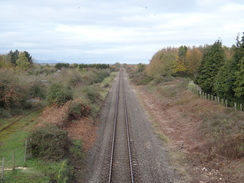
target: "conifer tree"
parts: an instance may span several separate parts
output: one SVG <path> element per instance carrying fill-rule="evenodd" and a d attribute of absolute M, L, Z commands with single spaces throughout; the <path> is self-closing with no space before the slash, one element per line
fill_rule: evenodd
<path fill-rule="evenodd" d="M 229 60 L 227 60 L 223 66 L 220 69 L 214 81 L 214 90 L 217 95 L 222 98 L 227 99 L 230 101 L 232 101 L 234 98 L 233 84 L 235 80 L 233 73 L 233 59 Z"/>
<path fill-rule="evenodd" d="M 24 51 L 25 55 L 27 59 L 31 66 L 32 64 L 33 66 L 33 60 L 31 55 L 26 51 Z"/>
<path fill-rule="evenodd" d="M 235 83 L 234 84 L 234 89 L 236 98 L 237 96 L 243 103 L 244 101 L 244 57 L 242 57 L 238 66 L 239 70 L 235 73 L 236 79 Z"/>
<path fill-rule="evenodd" d="M 220 70 L 214 82 L 214 90 L 217 94 L 219 96 L 229 100 L 232 102 L 237 98 L 242 100 L 243 102 L 244 90 L 244 83 L 243 85 L 244 79 L 243 71 L 244 67 L 244 63 L 242 59 L 244 58 L 244 37 L 243 35 L 242 40 L 239 40 L 239 36 L 237 36 L 237 40 L 236 45 L 233 46 L 234 52 L 233 58 L 232 59 L 227 61 L 223 67 Z"/>
<path fill-rule="evenodd" d="M 11 50 L 8 55 L 10 56 L 11 62 L 13 66 L 16 66 L 16 62 L 19 56 L 19 52 L 20 51 L 16 50 L 14 52 Z"/>
<path fill-rule="evenodd" d="M 240 100 L 243 102 L 244 100 L 244 32 L 241 40 L 239 40 L 239 36 L 237 37 L 237 41 L 236 46 L 234 50 L 235 50 L 234 57 L 235 70 L 234 71 L 235 80 L 234 84 L 233 89 L 235 92 L 235 96 Z"/>
<path fill-rule="evenodd" d="M 224 50 L 223 50 L 221 41 L 217 40 L 213 45 L 208 48 L 207 49 L 206 53 L 203 56 L 203 60 L 201 66 L 199 67 L 199 71 L 198 75 L 196 79 L 196 83 L 202 88 L 202 90 L 208 93 L 214 93 L 213 87 L 214 87 L 213 81 L 214 81 L 217 74 L 221 66 L 223 66 L 225 58 L 224 54 Z"/>

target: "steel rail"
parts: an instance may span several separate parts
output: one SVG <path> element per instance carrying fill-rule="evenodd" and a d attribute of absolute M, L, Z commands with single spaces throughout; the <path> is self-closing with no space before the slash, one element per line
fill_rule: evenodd
<path fill-rule="evenodd" d="M 127 143 L 128 151 L 129 163 L 130 171 L 131 183 L 134 183 L 133 169 L 131 151 L 130 138 L 129 131 L 129 127 L 128 123 L 129 119 L 128 118 L 128 114 L 126 100 L 125 92 L 124 88 L 123 71 L 120 70 L 119 73 L 119 80 L 116 99 L 116 105 L 114 117 L 113 135 L 112 138 L 112 146 L 110 158 L 109 171 L 109 178 L 108 182 L 111 183 L 112 181 L 112 173 L 114 156 L 115 140 L 117 123 L 118 119 L 118 111 L 120 92 L 120 85 L 122 85 L 123 90 L 123 103 L 125 119 L 126 131 Z M 122 77 L 122 83 L 120 83 L 121 81 L 120 81 Z"/>
<path fill-rule="evenodd" d="M 112 181 L 112 170 L 114 155 L 115 140 L 116 130 L 118 115 L 118 107 L 119 103 L 120 89 L 120 79 L 121 71 L 119 71 L 119 80 L 116 99 L 116 106 L 114 118 L 113 134 L 112 141 L 112 146 L 110 160 L 109 174 L 109 178 L 108 182 L 111 183 Z"/>
<path fill-rule="evenodd" d="M 125 118 L 126 128 L 127 138 L 128 154 L 130 166 L 130 167 L 131 183 L 134 183 L 134 179 L 133 170 L 131 150 L 130 137 L 129 133 L 128 114 L 127 109 L 126 98 L 124 86 L 124 79 L 122 79 L 123 92 L 124 96 L 123 94 L 124 104 Z M 122 76 L 123 78 L 123 75 Z"/>

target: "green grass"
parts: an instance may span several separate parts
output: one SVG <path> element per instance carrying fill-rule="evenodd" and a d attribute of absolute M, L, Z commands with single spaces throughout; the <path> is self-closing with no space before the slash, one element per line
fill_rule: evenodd
<path fill-rule="evenodd" d="M 16 152 L 15 153 L 15 167 L 21 167 L 26 166 L 25 170 L 16 168 L 14 171 L 10 170 L 6 170 L 4 176 L 4 183 L 39 183 L 37 182 L 43 183 L 56 181 L 61 183 L 68 179 L 69 168 L 66 160 L 58 162 L 46 162 L 39 160 L 35 159 L 29 160 L 24 164 L 24 144 L 25 140 L 37 122 L 36 119 L 40 115 L 41 111 L 37 111 L 30 114 L 20 120 L 13 125 L 9 128 L 1 132 L 0 133 L 0 159 L 4 156 L 5 160 L 5 168 L 12 168 L 12 151 Z"/>
<path fill-rule="evenodd" d="M 25 140 L 28 135 L 29 131 L 33 128 L 36 123 L 35 118 L 40 114 L 40 110 L 32 113 L 21 119 L 5 130 L 1 132 L 0 133 L 0 157 L 5 157 L 6 164 L 5 162 L 6 167 L 11 167 L 12 163 L 11 158 L 12 160 L 12 151 L 16 152 L 15 153 L 16 166 L 23 166 L 24 164 L 23 160 L 24 158 L 24 144 Z"/>
<path fill-rule="evenodd" d="M 50 177 L 45 176 L 45 174 L 39 172 L 33 171 L 29 171 L 28 169 L 26 170 L 17 170 L 5 172 L 5 174 L 4 183 L 27 183 L 25 182 L 32 183 L 46 183 L 50 182 Z"/>
<path fill-rule="evenodd" d="M 91 112 L 91 114 L 94 118 L 97 115 L 100 110 L 101 107 L 103 102 L 106 98 L 112 84 L 113 80 L 117 73 L 118 72 L 112 72 L 109 77 L 104 78 L 104 80 L 100 83 L 94 84 L 89 87 L 91 91 L 98 94 L 99 98 L 98 101 L 96 96 L 95 98 L 94 96 L 95 102 L 90 102 Z"/>
<path fill-rule="evenodd" d="M 39 183 L 58 182 L 63 182 L 67 181 L 68 176 L 67 175 L 68 169 L 69 167 L 67 165 L 66 160 L 58 162 L 45 162 L 38 160 L 30 160 L 28 161 L 27 162 L 27 167 L 24 169 L 17 169 L 13 171 L 5 171 L 5 174 L 4 183 L 27 183 L 25 182 L 32 183 Z"/>
<path fill-rule="evenodd" d="M 0 118 L 0 130 L 1 130 L 9 124 L 19 119 L 19 116 L 14 116 L 16 117 L 6 118 Z"/>
<path fill-rule="evenodd" d="M 112 72 L 109 77 L 107 77 L 102 81 L 103 82 L 99 85 L 104 89 L 100 91 L 100 94 L 102 98 L 102 100 L 106 100 L 105 99 L 109 91 L 110 87 L 112 84 L 112 82 L 117 73 L 118 72 Z"/>

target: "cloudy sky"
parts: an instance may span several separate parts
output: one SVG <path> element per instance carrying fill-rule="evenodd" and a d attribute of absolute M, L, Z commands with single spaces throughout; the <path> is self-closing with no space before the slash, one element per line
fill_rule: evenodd
<path fill-rule="evenodd" d="M 38 61 L 48 61 L 53 60 L 74 63 L 114 63 L 118 61 L 122 63 L 148 63 L 154 53 L 163 47 L 184 45 L 191 46 L 196 45 L 213 44 L 216 40 L 221 39 L 224 45 L 230 46 L 235 43 L 237 34 L 244 32 L 244 0 L 0 0 L 0 53 L 6 53 L 12 50 L 27 51 Z"/>

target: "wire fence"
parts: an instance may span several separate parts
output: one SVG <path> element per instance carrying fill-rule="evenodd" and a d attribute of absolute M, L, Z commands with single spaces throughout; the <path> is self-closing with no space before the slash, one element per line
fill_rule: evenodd
<path fill-rule="evenodd" d="M 17 169 L 19 169 L 26 166 L 27 154 L 27 145 L 28 141 L 26 140 L 22 148 L 21 148 L 17 150 L 11 151 L 5 154 L 0 161 L 1 162 L 0 167 L 1 165 L 1 175 L 0 180 L 3 181 L 4 181 L 4 175 L 6 171 L 11 171 Z"/>
<path fill-rule="evenodd" d="M 218 96 L 213 95 L 206 93 L 205 92 L 201 90 L 201 88 L 192 81 L 190 81 L 188 85 L 188 89 L 198 96 L 198 97 L 209 100 L 213 101 L 217 104 L 224 105 L 226 107 L 232 107 L 236 110 L 243 111 L 243 105 L 242 103 L 237 101 L 235 102 L 231 102 L 226 99 L 218 97 Z"/>

